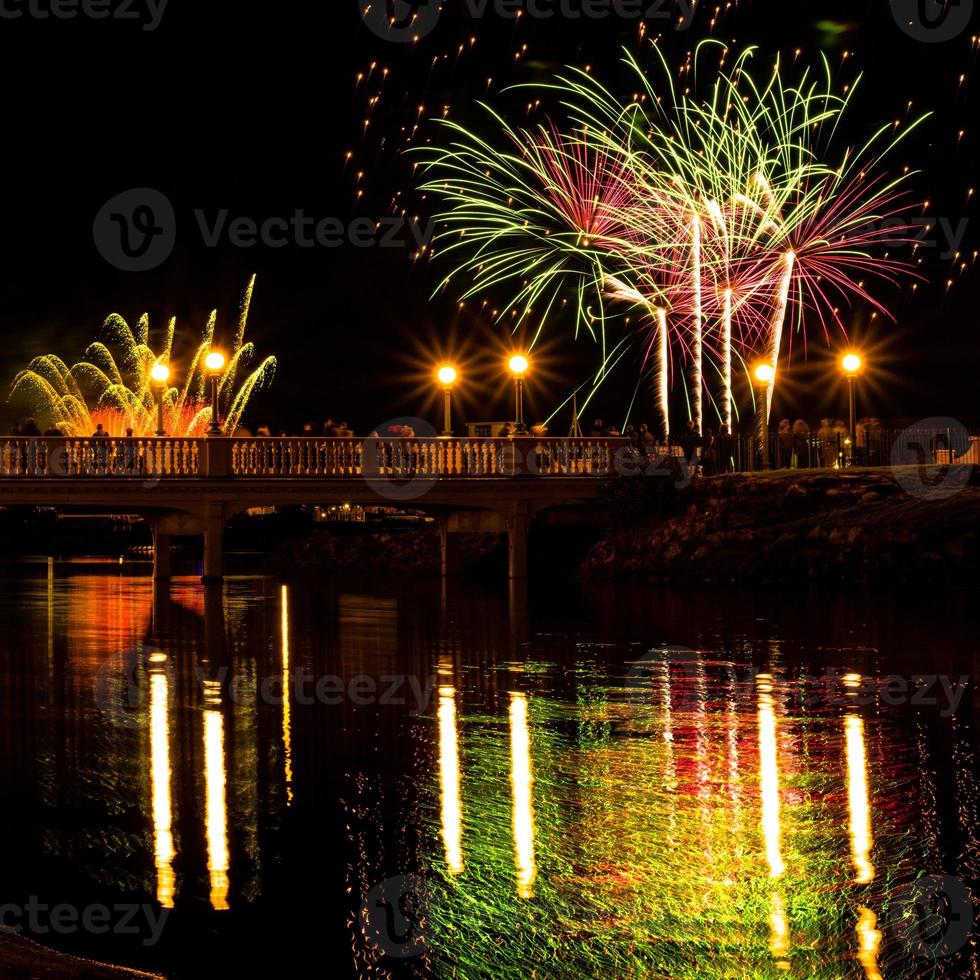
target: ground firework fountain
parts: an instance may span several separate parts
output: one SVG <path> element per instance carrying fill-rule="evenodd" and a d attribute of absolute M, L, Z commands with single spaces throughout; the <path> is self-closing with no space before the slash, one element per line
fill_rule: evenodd
<path fill-rule="evenodd" d="M 211 421 L 211 405 L 207 390 L 206 358 L 214 342 L 217 312 L 212 310 L 198 346 L 186 366 L 171 361 L 177 318 L 170 319 L 158 350 L 150 346 L 149 315 L 143 314 L 134 329 L 117 313 L 108 317 L 103 326 L 104 340 L 95 341 L 84 351 L 84 359 L 70 366 L 54 353 L 36 357 L 15 378 L 10 393 L 28 396 L 38 417 L 68 436 L 90 436 L 99 423 L 112 436 L 123 436 L 129 428 L 138 436 L 148 436 L 157 431 L 158 395 L 163 407 L 163 430 L 171 436 L 199 436 L 205 433 Z M 243 340 L 255 280 L 253 276 L 243 296 L 230 354 L 218 379 L 218 403 L 222 432 L 235 432 L 254 389 L 271 381 L 276 367 L 275 357 L 267 357 L 249 371 L 255 347 Z M 155 392 L 152 371 L 156 365 L 168 366 L 170 386 L 160 393 Z"/>

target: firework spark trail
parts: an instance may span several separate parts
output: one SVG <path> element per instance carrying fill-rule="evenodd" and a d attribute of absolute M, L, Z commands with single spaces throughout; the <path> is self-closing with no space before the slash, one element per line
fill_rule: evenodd
<path fill-rule="evenodd" d="M 701 256 L 701 221 L 695 213 L 691 225 L 692 245 L 691 249 L 692 265 L 692 291 L 694 299 L 694 309 L 692 321 L 692 336 L 691 351 L 692 373 L 692 418 L 696 432 L 700 434 L 702 430 L 703 355 L 703 286 Z"/>
<path fill-rule="evenodd" d="M 766 411 L 765 416 L 767 423 L 770 416 L 781 342 L 792 283 L 796 256 L 791 250 L 786 254 L 784 261 L 785 267 L 778 294 L 776 307 L 774 312 L 770 339 L 769 362 L 773 370 L 773 382 L 766 386 Z"/>
<path fill-rule="evenodd" d="M 724 303 L 722 327 L 722 377 L 723 391 L 722 412 L 723 422 L 729 434 L 733 431 L 732 408 L 733 403 L 732 394 L 732 291 L 729 287 L 724 292 Z"/>
<path fill-rule="evenodd" d="M 657 388 L 656 393 L 659 407 L 663 445 L 669 445 L 670 430 L 669 415 L 669 370 L 670 362 L 667 311 L 662 307 L 657 310 L 658 322 L 658 333 Z"/>

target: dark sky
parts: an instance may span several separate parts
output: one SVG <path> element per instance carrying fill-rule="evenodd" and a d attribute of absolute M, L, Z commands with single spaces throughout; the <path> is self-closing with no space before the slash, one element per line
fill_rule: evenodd
<path fill-rule="evenodd" d="M 426 203 L 413 200 L 410 167 L 397 152 L 402 127 L 449 106 L 454 119 L 473 116 L 473 102 L 507 83 L 547 79 L 562 63 L 588 64 L 614 84 L 620 45 L 636 47 L 637 21 L 523 17 L 516 25 L 493 10 L 474 20 L 464 0 L 451 0 L 438 23 L 419 45 L 385 42 L 364 25 L 358 0 L 263 4 L 169 0 L 156 30 L 143 30 L 139 21 L 31 18 L 27 0 L 4 0 L 0 28 L 5 171 L 0 280 L 0 362 L 4 388 L 31 356 L 50 351 L 75 361 L 111 311 L 135 321 L 144 310 L 158 329 L 174 314 L 189 347 L 214 306 L 219 310 L 219 338 L 230 336 L 238 301 L 251 273 L 258 275 L 248 334 L 261 355 L 276 354 L 280 368 L 270 391 L 257 399 L 247 419 L 295 430 L 306 418 L 342 417 L 363 432 L 395 416 L 435 411 L 425 379 L 430 356 L 451 348 L 470 359 L 469 418 L 508 415 L 498 353 L 506 347 L 500 328 L 456 312 L 452 298 L 429 302 L 440 270 L 411 259 L 411 247 L 236 247 L 225 235 L 215 247 L 205 245 L 193 212 L 265 220 L 303 212 L 318 220 L 386 217 L 396 194 L 424 220 Z M 845 76 L 864 69 L 865 87 L 845 138 L 856 142 L 876 124 L 902 115 L 908 102 L 935 115 L 894 162 L 924 169 L 912 185 L 918 200 L 931 198 L 931 215 L 969 224 L 961 247 L 968 262 L 980 240 L 967 196 L 977 171 L 973 32 L 980 34 L 980 14 L 951 41 L 926 41 L 903 33 L 886 1 L 741 0 L 713 35 L 814 62 L 822 49 Z M 887 297 L 898 317 L 896 326 L 878 320 L 862 339 L 876 351 L 872 413 L 904 419 L 949 414 L 978 425 L 977 275 L 972 265 L 946 294 L 950 264 L 943 246 L 924 251 L 926 283 L 910 301 L 907 291 Z M 149 271 L 124 271 L 107 262 L 93 241 L 93 219 L 110 197 L 133 188 L 157 188 L 171 201 L 177 221 L 173 254 Z M 557 322 L 545 352 L 548 376 L 529 386 L 534 416 L 541 417 L 588 373 L 597 352 L 585 341 L 575 343 Z M 843 412 L 843 389 L 829 375 L 818 334 L 778 410 L 815 419 L 827 411 Z M 689 31 L 669 33 L 663 42 L 678 58 L 708 31 L 714 4 L 701 6 Z M 625 375 L 596 401 L 595 412 L 621 421 L 636 380 Z M 582 0 L 553 0 L 555 9 L 579 8 Z M 865 313 L 857 310 L 853 322 L 859 336 Z M 663 30 L 662 21 L 650 20 L 650 34 Z M 52 0 L 33 0 L 45 12 Z M 381 96 L 369 114 L 366 101 Z"/>

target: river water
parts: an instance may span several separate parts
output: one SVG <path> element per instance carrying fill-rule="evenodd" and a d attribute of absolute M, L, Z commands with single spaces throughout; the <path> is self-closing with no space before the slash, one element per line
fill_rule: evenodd
<path fill-rule="evenodd" d="M 284 582 L 245 573 L 207 590 L 189 575 L 155 590 L 145 566 L 106 561 L 55 562 L 43 558 L 0 568 L 0 821 L 2 922 L 56 948 L 183 978 L 213 975 L 535 977 L 954 977 L 979 975 L 972 903 L 978 877 L 977 601 L 974 594 L 877 597 L 626 586 L 501 588 L 494 584 L 326 577 Z"/>

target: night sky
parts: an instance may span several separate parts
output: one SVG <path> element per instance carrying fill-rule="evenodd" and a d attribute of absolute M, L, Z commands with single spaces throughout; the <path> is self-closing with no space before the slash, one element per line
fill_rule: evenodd
<path fill-rule="evenodd" d="M 636 19 L 505 19 L 493 7 L 474 20 L 465 0 L 450 0 L 435 27 L 418 45 L 386 42 L 365 26 L 358 0 L 264 4 L 169 0 L 156 30 L 132 20 L 10 18 L 29 7 L 26 0 L 4 0 L 0 36 L 4 105 L 4 260 L 0 277 L 0 358 L 5 396 L 15 372 L 37 353 L 56 352 L 70 364 L 97 335 L 106 315 L 117 311 L 133 323 L 145 311 L 157 329 L 176 314 L 181 347 L 194 346 L 211 308 L 218 307 L 218 339 L 230 338 L 240 297 L 251 274 L 258 275 L 247 335 L 261 356 L 276 354 L 280 366 L 271 388 L 256 399 L 245 421 L 296 431 L 306 419 L 343 418 L 361 433 L 403 414 L 438 415 L 429 371 L 441 352 L 461 357 L 467 363 L 467 418 L 508 417 L 510 409 L 501 368 L 507 329 L 456 307 L 456 296 L 429 299 L 444 268 L 414 259 L 408 232 L 398 234 L 404 247 L 234 246 L 225 234 L 214 248 L 206 245 L 193 212 L 202 209 L 210 225 L 223 208 L 233 218 L 289 218 L 298 210 L 315 219 L 384 218 L 404 207 L 425 222 L 432 204 L 413 194 L 411 165 L 400 151 L 417 121 L 414 143 L 438 137 L 428 120 L 448 110 L 454 120 L 472 121 L 477 98 L 516 110 L 522 101 L 500 90 L 513 83 L 547 80 L 562 64 L 586 65 L 615 88 L 621 47 L 640 45 Z M 980 237 L 967 189 L 978 185 L 974 77 L 980 14 L 952 40 L 928 42 L 902 32 L 886 0 L 741 0 L 710 30 L 716 4 L 699 4 L 691 29 L 677 33 L 652 17 L 646 35 L 657 35 L 679 65 L 696 41 L 710 35 L 814 65 L 823 50 L 842 80 L 867 75 L 843 140 L 855 142 L 886 121 L 932 111 L 924 129 L 892 158 L 892 168 L 918 167 L 909 214 L 927 213 L 956 227 L 969 218 L 961 248 L 967 270 L 954 265 L 945 242 L 922 250 L 924 283 L 912 298 L 908 289 L 882 294 L 898 321 L 869 323 L 865 309 L 845 317 L 858 341 L 874 351 L 863 413 L 904 420 L 944 414 L 978 425 L 978 277 L 972 258 Z M 133 188 L 159 189 L 173 205 L 177 237 L 170 257 L 148 272 L 116 269 L 95 246 L 92 221 L 109 198 Z M 542 371 L 529 383 L 530 415 L 542 418 L 591 372 L 598 351 L 556 319 L 541 349 Z M 807 361 L 796 344 L 793 371 L 774 411 L 817 421 L 825 413 L 843 414 L 845 395 L 818 330 L 812 331 Z M 622 423 L 640 366 L 634 364 L 603 391 L 589 412 Z M 4 403 L 2 423 L 9 427 L 24 407 Z M 631 421 L 652 421 L 641 397 Z M 552 431 L 567 429 L 568 418 L 559 415 Z"/>

